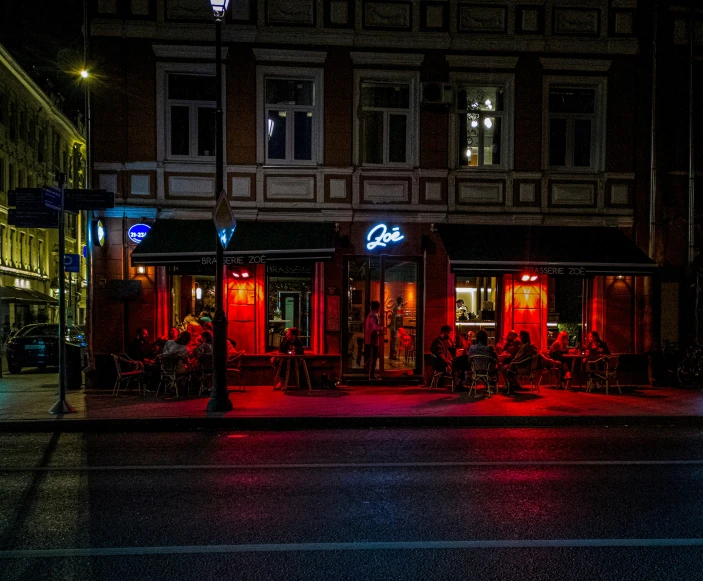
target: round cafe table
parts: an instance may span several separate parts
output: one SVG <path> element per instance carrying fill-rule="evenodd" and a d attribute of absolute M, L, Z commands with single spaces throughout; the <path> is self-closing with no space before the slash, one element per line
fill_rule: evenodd
<path fill-rule="evenodd" d="M 582 382 L 583 374 L 583 361 L 588 358 L 588 354 L 579 352 L 580 353 L 566 353 L 561 356 L 563 360 L 567 362 L 571 361 L 570 367 L 572 379 L 567 381 L 567 388 L 570 389 L 571 387 L 571 382 L 575 374 L 577 362 L 578 362 L 579 372 L 579 388 L 581 389 L 583 386 Z"/>

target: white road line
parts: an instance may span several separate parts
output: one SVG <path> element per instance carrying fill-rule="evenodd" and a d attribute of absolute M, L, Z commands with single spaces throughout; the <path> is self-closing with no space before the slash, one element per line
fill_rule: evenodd
<path fill-rule="evenodd" d="M 407 550 L 453 550 L 494 549 L 549 548 L 645 548 L 668 547 L 694 547 L 703 546 L 703 538 L 675 538 L 673 539 L 589 539 L 501 540 L 441 541 L 380 542 L 257 544 L 172 546 L 86 548 L 46 549 L 24 549 L 0 551 L 0 559 L 96 557 L 184 554 L 214 554 L 266 552 L 354 551 Z"/>
<path fill-rule="evenodd" d="M 203 465 L 195 464 L 173 465 L 115 465 L 93 466 L 0 467 L 0 472 L 76 472 L 125 471 L 171 471 L 204 470 L 232 470 L 236 471 L 255 470 L 315 469 L 391 468 L 425 468 L 448 467 L 505 467 L 596 466 L 691 466 L 703 465 L 703 460 L 622 460 L 574 461 L 566 460 L 564 461 L 496 461 L 492 462 L 482 461 L 448 462 L 390 462 L 368 463 L 300 463 L 272 464 L 209 464 Z"/>

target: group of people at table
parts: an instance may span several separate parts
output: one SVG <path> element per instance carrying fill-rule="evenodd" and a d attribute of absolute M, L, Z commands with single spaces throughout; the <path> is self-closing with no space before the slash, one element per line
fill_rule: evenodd
<path fill-rule="evenodd" d="M 583 349 L 569 347 L 569 332 L 561 331 L 549 349 L 540 353 L 536 346 L 531 343 L 529 331 L 523 330 L 518 333 L 512 329 L 496 346 L 489 345 L 488 334 L 484 329 L 475 334 L 458 335 L 456 344 L 452 339 L 452 329 L 448 324 L 440 328 L 440 334 L 431 344 L 430 351 L 433 356 L 433 367 L 435 372 L 451 375 L 457 390 L 467 389 L 466 383 L 467 375 L 471 372 L 470 358 L 474 356 L 486 356 L 495 362 L 495 381 L 497 385 L 499 374 L 503 376 L 504 384 L 510 393 L 522 389 L 516 378 L 519 371 L 532 365 L 534 356 L 542 356 L 542 366 L 556 368 L 560 385 L 568 384 L 571 379 L 571 368 L 574 357 L 580 357 L 586 360 L 594 361 L 610 353 L 609 348 L 596 331 L 591 331 Z"/>
<path fill-rule="evenodd" d="M 157 362 L 157 356 L 172 357 L 175 362 L 177 375 L 182 376 L 184 383 L 189 375 L 206 367 L 213 368 L 204 364 L 205 360 L 213 357 L 213 331 L 211 319 L 203 314 L 200 318 L 190 321 L 187 326 L 187 330 L 181 330 L 176 327 L 170 329 L 167 336 L 160 338 L 153 342 L 149 342 L 149 332 L 143 328 L 138 328 L 134 338 L 128 345 L 127 354 L 130 359 L 138 364 L 144 371 L 150 385 L 154 386 L 159 383 L 160 373 L 160 366 Z M 237 349 L 237 343 L 233 339 L 227 338 L 227 349 L 228 367 L 240 367 L 243 351 Z"/>

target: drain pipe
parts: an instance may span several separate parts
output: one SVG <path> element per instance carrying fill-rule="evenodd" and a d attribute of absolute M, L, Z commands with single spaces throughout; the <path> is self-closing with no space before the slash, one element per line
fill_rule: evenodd
<path fill-rule="evenodd" d="M 657 66 L 657 40 L 658 32 L 657 9 L 658 0 L 653 0 L 652 19 L 652 56 L 651 103 L 651 131 L 650 154 L 650 188 L 649 211 L 649 244 L 648 251 L 650 258 L 656 261 L 655 255 L 656 243 L 656 217 L 657 171 L 656 130 Z"/>
<path fill-rule="evenodd" d="M 688 195 L 688 248 L 687 263 L 689 271 L 696 281 L 694 288 L 694 342 L 699 339 L 698 283 L 698 274 L 694 271 L 695 249 L 695 155 L 694 132 L 694 64 L 695 24 L 695 5 L 697 0 L 689 0 L 689 20 L 688 24 L 689 42 L 689 76 L 688 80 L 689 120 L 689 140 Z"/>

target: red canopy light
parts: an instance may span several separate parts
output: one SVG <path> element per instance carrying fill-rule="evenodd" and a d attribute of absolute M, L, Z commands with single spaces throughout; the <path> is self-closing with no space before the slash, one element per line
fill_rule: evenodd
<path fill-rule="evenodd" d="M 520 279 L 522 282 L 533 282 L 537 281 L 539 277 L 537 274 L 527 271 L 526 271 L 522 273 L 521 272 Z"/>
<path fill-rule="evenodd" d="M 245 279 L 250 278 L 251 274 L 249 270 L 247 269 L 236 268 L 231 270 L 231 273 L 234 278 L 243 278 Z"/>

